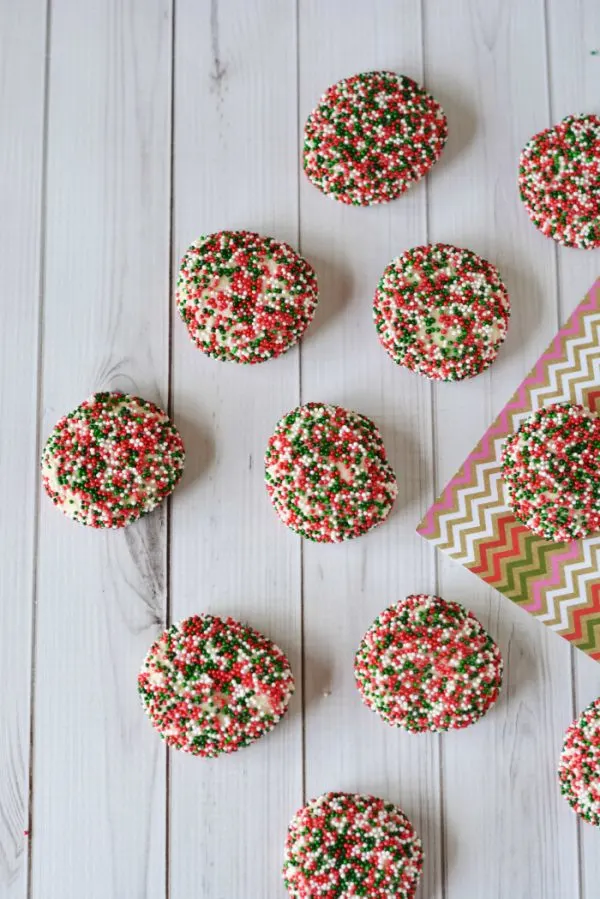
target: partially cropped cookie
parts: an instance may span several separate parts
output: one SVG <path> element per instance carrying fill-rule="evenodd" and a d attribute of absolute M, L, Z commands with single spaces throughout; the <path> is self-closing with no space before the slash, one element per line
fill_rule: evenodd
<path fill-rule="evenodd" d="M 245 747 L 271 730 L 285 713 L 294 690 L 294 680 L 287 657 L 271 640 L 249 627 L 231 618 L 224 619 L 207 614 L 188 618 L 164 631 L 149 650 L 138 678 L 138 689 L 151 722 L 169 746 L 203 757 L 213 757 Z"/>
<path fill-rule="evenodd" d="M 465 728 L 479 720 L 497 700 L 501 688 L 503 665 L 499 648 L 474 615 L 456 602 L 449 602 L 435 596 L 418 594 L 410 596 L 388 608 L 377 617 L 363 638 L 356 655 L 354 668 L 357 687 L 366 705 L 381 716 L 387 723 L 415 733 Z"/>
<path fill-rule="evenodd" d="M 559 542 L 580 539 L 600 529 L 600 418 L 582 405 L 559 402 L 540 409 L 523 421 L 517 431 L 506 440 L 502 456 L 502 472 L 507 491 L 508 502 L 516 518 L 534 533 L 545 539 Z"/>
<path fill-rule="evenodd" d="M 166 414 L 157 406 L 141 398 L 116 392 L 98 392 L 59 421 L 44 446 L 41 463 L 43 487 L 55 505 L 68 516 L 85 525 L 97 528 L 122 528 L 149 512 L 171 493 L 182 475 L 184 464 L 184 448 L 181 436 Z"/>
<path fill-rule="evenodd" d="M 506 336 L 510 313 L 509 295 L 496 267 L 471 251 L 444 244 L 433 244 L 409 249 L 388 264 L 377 287 L 374 303 L 374 321 L 381 344 L 396 363 L 433 380 L 458 381 L 478 375 L 493 363 Z"/>
<path fill-rule="evenodd" d="M 600 117 L 596 115 L 570 115 L 556 125 L 537 134 L 527 143 L 520 157 L 519 178 L 520 195 L 531 220 L 542 233 L 567 247 L 590 249 L 600 247 Z"/>
<path fill-rule="evenodd" d="M 312 320 L 318 300 L 317 280 L 313 268 L 286 243 L 248 231 L 223 231 L 202 237 L 189 247 L 182 261 L 177 284 L 176 301 L 181 316 L 195 345 L 208 355 L 219 360 L 254 364 L 279 356 L 298 341 Z"/>
<path fill-rule="evenodd" d="M 600 828 L 600 697 L 587 707 L 576 721 L 571 724 L 566 733 L 563 745 L 558 772 L 561 792 L 576 813 L 584 820 Z"/>
<path fill-rule="evenodd" d="M 364 206 L 393 200 L 424 176 L 438 159 L 447 140 L 447 120 L 439 103 L 419 85 L 408 77 L 387 71 L 375 71 L 354 75 L 330 86 L 308 118 L 304 130 L 303 165 L 308 179 L 324 193 L 346 204 Z"/>
<path fill-rule="evenodd" d="M 364 416 L 337 406 L 313 402 L 296 408 L 281 419 L 269 441 L 265 459 L 265 475 L 267 491 L 277 514 L 284 523 L 303 537 L 319 542 L 338 542 L 362 535 L 379 524 L 389 515 L 398 491 L 396 477 L 388 461 L 381 436 L 374 423 Z"/>
<path fill-rule="evenodd" d="M 423 866 L 423 854 L 421 842 L 408 818 L 398 807 L 373 796 L 334 792 L 328 792 L 313 800 L 297 812 L 288 828 L 283 869 L 283 876 L 289 895 L 295 899 L 341 899 L 345 897 L 366 897 L 375 899 L 414 899 Z"/>

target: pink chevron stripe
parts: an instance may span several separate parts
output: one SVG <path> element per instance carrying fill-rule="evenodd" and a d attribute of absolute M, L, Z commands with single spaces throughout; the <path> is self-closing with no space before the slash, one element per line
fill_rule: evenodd
<path fill-rule="evenodd" d="M 596 308 L 600 289 L 600 277 L 594 284 L 583 301 L 577 308 L 561 331 L 557 334 L 545 353 L 541 356 L 530 374 L 521 384 L 512 398 L 505 406 L 495 421 L 482 438 L 479 448 L 466 459 L 462 468 L 448 483 L 439 498 L 429 509 L 421 525 L 417 530 L 424 538 L 429 536 L 435 531 L 437 515 L 453 508 L 455 501 L 455 494 L 460 487 L 472 485 L 476 479 L 475 470 L 478 462 L 491 459 L 493 448 L 493 437 L 510 433 L 512 426 L 509 415 L 512 410 L 521 410 L 528 405 L 528 390 L 546 380 L 546 367 L 549 362 L 558 360 L 564 357 L 564 340 L 579 331 L 582 317 L 589 311 Z"/>
<path fill-rule="evenodd" d="M 552 557 L 551 564 L 551 572 L 550 576 L 544 579 L 536 581 L 533 585 L 533 598 L 530 604 L 521 606 L 527 611 L 534 614 L 543 611 L 543 594 L 547 588 L 560 585 L 561 579 L 563 562 L 570 561 L 578 557 L 580 550 L 580 541 L 572 541 L 563 553 L 559 553 Z"/>

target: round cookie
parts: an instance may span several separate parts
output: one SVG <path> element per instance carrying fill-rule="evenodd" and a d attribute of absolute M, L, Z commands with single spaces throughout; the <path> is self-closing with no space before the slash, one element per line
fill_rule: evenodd
<path fill-rule="evenodd" d="M 245 747 L 271 730 L 285 713 L 294 690 L 294 680 L 287 657 L 270 639 L 231 618 L 224 619 L 206 614 L 188 618 L 167 628 L 150 648 L 138 677 L 138 689 L 150 721 L 170 747 L 203 757 L 213 757 Z"/>
<path fill-rule="evenodd" d="M 600 696 L 586 708 L 577 720 L 570 725 L 566 732 L 559 764 L 558 774 L 561 792 L 577 814 L 587 822 L 600 827 Z"/>
<path fill-rule="evenodd" d="M 336 792 L 329 792 L 313 800 L 297 812 L 288 827 L 283 868 L 283 878 L 290 896 L 295 899 L 339 899 L 343 897 L 368 897 L 372 899 L 414 899 L 423 864 L 423 854 L 421 842 L 409 820 L 399 808 L 377 797 Z"/>
<path fill-rule="evenodd" d="M 43 485 L 50 498 L 66 515 L 83 524 L 97 528 L 118 528 L 126 526 L 153 509 L 171 493 L 182 475 L 184 464 L 184 448 L 181 436 L 166 414 L 156 405 L 138 397 L 115 392 L 100 392 L 95 394 L 58 422 L 44 447 L 41 463 Z"/>
<path fill-rule="evenodd" d="M 303 162 L 304 170 L 310 181 L 324 193 L 346 204 L 363 206 L 389 201 L 406 191 L 411 184 L 422 178 L 439 158 L 447 138 L 447 121 L 442 109 L 435 99 L 410 78 L 385 71 L 361 73 L 344 79 L 329 87 L 307 120 L 304 131 Z"/>
<path fill-rule="evenodd" d="M 540 409 L 523 421 L 517 431 L 505 441 L 502 456 L 502 473 L 508 496 L 508 502 L 516 519 L 542 538 L 559 542 L 579 539 L 600 529 L 600 418 L 581 405 L 566 403 L 556 403 Z"/>
<path fill-rule="evenodd" d="M 521 154 L 519 170 L 519 186 L 520 196 L 533 223 L 541 232 L 567 247 L 590 249 L 600 247 L 600 117 L 593 115 L 573 115 L 567 117 L 558 124 L 535 135 L 527 144 Z"/>
<path fill-rule="evenodd" d="M 411 595 L 382 612 L 367 631 L 356 654 L 354 668 L 357 687 L 365 704 L 390 724 L 416 733 L 464 728 L 474 723 L 485 714 L 498 698 L 502 681 L 503 662 L 498 647 L 473 614 L 457 603 L 426 595 Z"/>
<path fill-rule="evenodd" d="M 379 524 L 388 516 L 398 492 L 395 475 L 388 462 L 382 439 L 375 425 L 366 417 L 336 406 L 312 402 L 294 409 L 279 421 L 269 441 L 265 459 L 265 477 L 268 494 L 279 517 L 290 528 L 302 536 L 317 542 L 338 542 L 362 535 Z"/>
<path fill-rule="evenodd" d="M 298 341 L 312 320 L 318 300 L 317 280 L 313 268 L 287 244 L 268 237 L 245 231 L 223 231 L 202 237 L 189 247 L 182 261 L 177 284 L 176 301 L 181 316 L 195 345 L 209 356 L 220 360 L 254 364 L 279 356 Z"/>
<path fill-rule="evenodd" d="M 387 352 L 396 363 L 433 380 L 456 381 L 476 376 L 489 367 L 495 359 L 507 332 L 510 310 L 509 297 L 497 268 L 471 251 L 443 244 L 434 244 L 409 249 L 388 264 L 377 287 L 374 303 L 374 322 L 380 341 Z"/>

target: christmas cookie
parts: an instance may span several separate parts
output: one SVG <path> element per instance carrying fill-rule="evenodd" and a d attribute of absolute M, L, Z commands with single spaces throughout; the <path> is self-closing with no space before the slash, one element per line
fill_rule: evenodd
<path fill-rule="evenodd" d="M 434 244 L 409 249 L 387 266 L 377 288 L 374 303 L 374 320 L 380 342 L 396 363 L 433 380 L 457 381 L 478 375 L 492 364 L 506 335 L 510 312 L 509 297 L 497 268 L 471 251 L 443 244 Z"/>
<path fill-rule="evenodd" d="M 294 687 L 294 681 L 287 657 L 273 642 L 253 629 L 230 618 L 223 619 L 207 614 L 188 618 L 168 628 L 150 648 L 138 677 L 138 689 L 151 722 L 169 746 L 203 757 L 214 757 L 222 753 L 231 753 L 250 744 L 271 730 L 286 712 Z"/>
<path fill-rule="evenodd" d="M 447 121 L 440 104 L 421 87 L 409 78 L 390 72 L 378 71 L 360 74 L 344 79 L 329 87 L 306 122 L 304 133 L 303 162 L 306 175 L 321 191 L 346 204 L 367 205 L 389 201 L 406 191 L 411 184 L 422 178 L 439 158 L 447 138 Z"/>
<path fill-rule="evenodd" d="M 519 178 L 520 196 L 532 221 L 540 231 L 565 246 L 586 249 L 600 248 L 600 117 L 593 115 L 567 116 L 557 125 L 535 135 L 525 147 L 520 157 Z"/>
<path fill-rule="evenodd" d="M 540 409 L 527 418 L 505 443 L 502 456 L 502 470 L 509 504 L 517 520 L 544 539 L 562 542 L 581 538 L 600 529 L 600 418 L 581 405 L 566 403 L 558 403 Z"/>
<path fill-rule="evenodd" d="M 600 826 L 600 697 L 587 707 L 578 719 L 568 729 L 565 736 L 558 773 L 561 792 L 578 815 L 595 826 Z"/>
<path fill-rule="evenodd" d="M 254 364 L 280 355 L 298 341 L 312 320 L 318 297 L 317 281 L 312 267 L 286 243 L 245 231 L 224 231 L 202 237 L 189 248 L 182 261 L 177 284 L 176 300 L 180 314 L 195 345 L 209 356 L 220 360 Z"/>
<path fill-rule="evenodd" d="M 501 688 L 503 664 L 498 647 L 473 614 L 457 603 L 426 595 L 411 595 L 387 609 L 376 619 L 363 638 L 355 659 L 355 676 L 358 689 L 366 705 L 381 716 L 386 722 L 412 732 L 443 731 L 467 727 L 482 717 L 497 700 Z"/>
<path fill-rule="evenodd" d="M 395 475 L 388 462 L 381 437 L 375 425 L 366 417 L 339 407 L 317 403 L 309 403 L 293 410 L 281 419 L 269 441 L 265 459 L 265 475 L 268 494 L 281 520 L 300 535 L 318 542 L 339 542 L 365 533 L 383 521 L 390 512 L 398 491 Z"/>
<path fill-rule="evenodd" d="M 409 820 L 399 808 L 381 799 L 370 796 L 329 792 L 310 802 L 296 813 L 288 828 L 283 869 L 283 876 L 289 895 L 295 899 L 340 899 L 344 897 L 365 897 L 375 899 L 413 899 L 423 867 L 422 844 Z"/>
<path fill-rule="evenodd" d="M 101 392 L 95 394 L 59 421 L 45 444 L 41 462 L 43 486 L 52 500 L 66 515 L 83 524 L 98 528 L 118 528 L 126 526 L 154 508 L 171 493 L 182 474 L 184 465 L 184 447 L 179 433 L 166 414 L 157 406 L 141 398 L 116 392 Z"/>

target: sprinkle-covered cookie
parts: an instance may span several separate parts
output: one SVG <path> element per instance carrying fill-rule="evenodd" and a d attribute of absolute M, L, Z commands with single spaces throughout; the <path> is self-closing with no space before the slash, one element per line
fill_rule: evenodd
<path fill-rule="evenodd" d="M 412 732 L 443 731 L 467 727 L 482 717 L 497 700 L 501 688 L 503 665 L 499 648 L 473 614 L 457 603 L 426 595 L 412 595 L 391 606 L 379 615 L 364 636 L 355 659 L 355 676 L 358 689 L 366 705 L 381 716 L 386 722 Z"/>
<path fill-rule="evenodd" d="M 421 842 L 409 820 L 397 806 L 372 796 L 331 792 L 314 799 L 296 813 L 288 828 L 283 869 L 283 876 L 289 895 L 295 899 L 341 899 L 345 897 L 367 897 L 371 899 L 413 899 L 423 867 L 423 854 Z"/>
<path fill-rule="evenodd" d="M 231 618 L 224 619 L 206 614 L 188 618 L 164 631 L 149 650 L 138 678 L 138 688 L 145 709 L 152 723 L 169 746 L 203 757 L 213 757 L 245 747 L 271 730 L 285 713 L 294 690 L 294 680 L 287 657 L 270 639 Z"/>
<path fill-rule="evenodd" d="M 520 157 L 519 178 L 520 196 L 532 221 L 541 232 L 565 246 L 586 249 L 600 248 L 600 117 L 593 115 L 571 115 L 553 127 L 536 134 L 525 147 Z"/>
<path fill-rule="evenodd" d="M 447 138 L 447 120 L 439 103 L 421 87 L 409 78 L 384 70 L 359 74 L 342 80 L 328 88 L 315 109 L 309 116 L 304 129 L 303 163 L 306 175 L 321 191 L 342 202 L 353 205 L 369 205 L 389 201 L 406 191 L 410 185 L 424 176 L 439 158 Z"/>
<path fill-rule="evenodd" d="M 378 285 L 374 302 L 374 321 L 380 341 L 387 352 L 396 363 L 433 380 L 455 381 L 477 376 L 492 364 L 506 335 L 510 313 L 509 297 L 497 268 L 471 251 L 443 244 L 434 244 L 409 249 L 387 266 Z"/>
<path fill-rule="evenodd" d="M 317 281 L 313 268 L 286 243 L 246 231 L 223 231 L 202 237 L 188 249 L 182 261 L 177 284 L 176 300 L 180 314 L 195 345 L 209 356 L 221 360 L 254 364 L 280 355 L 298 341 L 312 320 L 318 299 Z"/>
<path fill-rule="evenodd" d="M 267 491 L 278 515 L 285 524 L 302 536 L 317 542 L 339 542 L 365 533 L 383 521 L 390 512 L 398 491 L 395 475 L 388 462 L 382 439 L 375 425 L 366 417 L 339 407 L 320 403 L 309 403 L 293 410 L 280 420 L 268 444 L 265 459 L 265 475 Z"/>
<path fill-rule="evenodd" d="M 138 397 L 115 392 L 101 392 L 95 394 L 59 421 L 45 444 L 41 462 L 43 486 L 52 500 L 66 515 L 83 524 L 98 528 L 118 528 L 126 526 L 154 508 L 171 493 L 182 474 L 184 465 L 184 446 L 179 433 L 166 414 L 156 405 Z"/>
<path fill-rule="evenodd" d="M 600 418 L 581 405 L 566 403 L 557 403 L 538 410 L 522 422 L 517 431 L 506 440 L 502 455 L 502 472 L 507 491 L 508 502 L 517 520 L 544 539 L 560 542 L 578 539 L 600 530 Z"/>
<path fill-rule="evenodd" d="M 567 730 L 560 760 L 558 774 L 561 792 L 578 815 L 591 824 L 600 827 L 600 697 L 587 707 L 580 716 Z"/>

